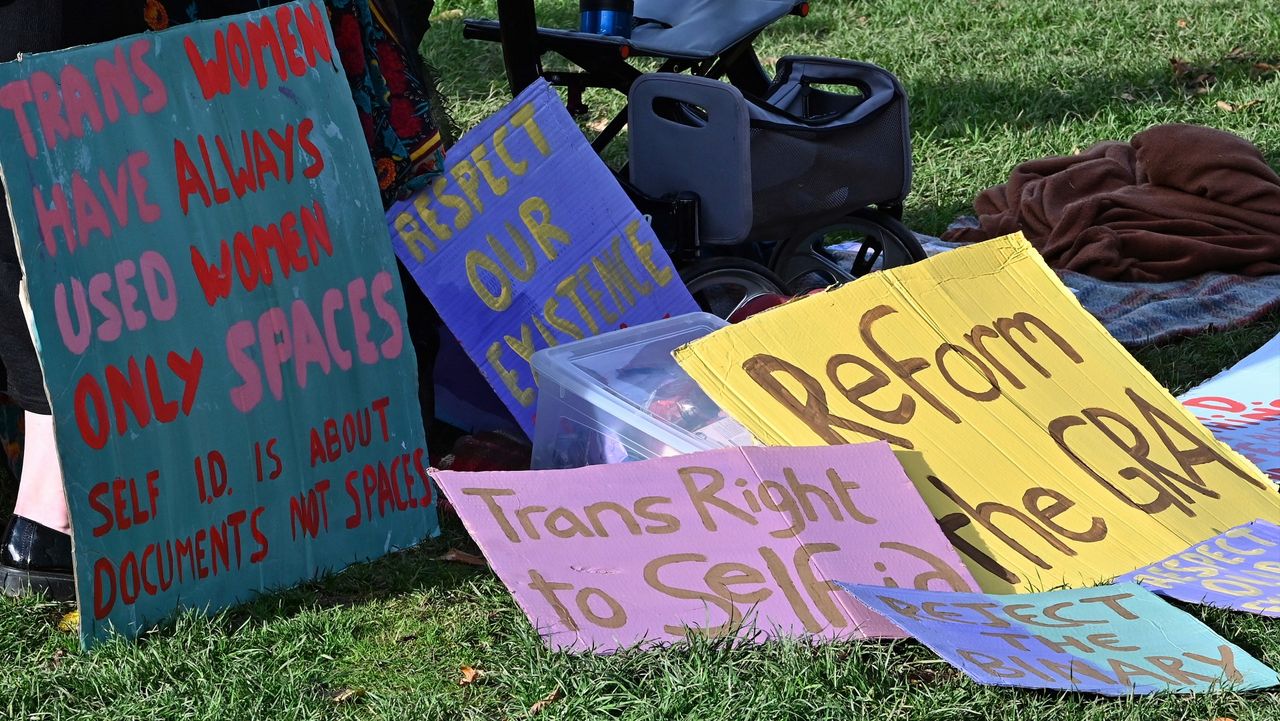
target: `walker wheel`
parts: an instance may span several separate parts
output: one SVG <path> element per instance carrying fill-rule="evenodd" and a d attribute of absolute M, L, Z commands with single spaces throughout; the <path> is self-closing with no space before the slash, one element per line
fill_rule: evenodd
<path fill-rule="evenodd" d="M 780 243 L 775 250 L 770 264 L 773 271 L 793 294 L 847 282 L 876 271 L 906 265 L 927 257 L 913 232 L 893 216 L 872 208 L 864 208 L 836 222 L 799 233 Z"/>
<path fill-rule="evenodd" d="M 702 309 L 719 317 L 726 318 L 748 301 L 758 296 L 770 294 L 789 295 L 786 286 L 776 274 L 760 263 L 744 259 L 731 257 L 701 259 L 679 271 L 681 279 Z"/>

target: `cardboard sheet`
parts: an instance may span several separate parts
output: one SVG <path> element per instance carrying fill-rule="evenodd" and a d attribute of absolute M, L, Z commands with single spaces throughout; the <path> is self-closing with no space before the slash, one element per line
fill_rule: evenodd
<path fill-rule="evenodd" d="M 540 79 L 502 110 L 467 133 L 448 153 L 445 176 L 410 199 L 394 206 L 387 215 L 397 254 L 477 366 L 530 438 L 533 434 L 537 387 L 528 359 L 536 350 L 621 328 L 699 310 L 660 243 L 564 107 L 556 91 Z"/>
<path fill-rule="evenodd" d="M 1135 584 L 1009 596 L 941 593 L 840 584 L 861 602 L 881 613 L 979 683 L 1003 686 L 1081 691 L 1113 696 L 1171 691 L 1185 693 L 1230 689 L 1237 691 L 1271 687 L 1280 682 L 1275 672 L 1189 615 L 1173 607 Z"/>
<path fill-rule="evenodd" d="M 433 475 L 494 568 L 551 648 L 605 652 L 638 644 L 649 645 L 679 640 L 691 629 L 714 636 L 732 635 L 760 640 L 771 636 L 808 634 L 822 639 L 901 635 L 899 629 L 832 589 L 834 578 L 938 590 L 973 589 L 976 584 L 937 526 L 885 443 L 835 447 L 726 449 L 657 460 L 557 471 L 490 473 L 437 472 Z"/>
<path fill-rule="evenodd" d="M 1137 582 L 1157 594 L 1186 602 L 1233 609 L 1264 616 L 1280 617 L 1280 526 L 1263 521 L 1257 521 L 1230 530 L 1162 560 L 1121 576 L 1117 582 Z"/>
<path fill-rule="evenodd" d="M 1180 397 L 1183 404 L 1220 440 L 1252 461 L 1275 482 L 1280 483 L 1280 336 L 1277 336 L 1234 366 Z"/>
<path fill-rule="evenodd" d="M 678 361 L 715 401 L 763 442 L 778 445 L 836 444 L 881 439 L 892 443 L 912 479 L 986 591 L 1003 592 L 1093 585 L 1252 519 L 1280 520 L 1280 496 L 1256 467 L 1214 438 L 1105 332 L 1060 283 L 1020 234 L 955 250 L 916 264 L 867 276 L 838 289 L 801 299 L 710 335 L 676 351 Z"/>
<path fill-rule="evenodd" d="M 416 363 L 373 168 L 321 1 L 309 1 L 60 52 L 30 56 L 0 66 L 0 164 L 25 272 L 28 308 L 51 402 L 72 524 L 82 642 L 89 644 L 114 630 L 134 636 L 183 608 L 216 609 L 418 542 L 438 529 L 416 386 Z"/>

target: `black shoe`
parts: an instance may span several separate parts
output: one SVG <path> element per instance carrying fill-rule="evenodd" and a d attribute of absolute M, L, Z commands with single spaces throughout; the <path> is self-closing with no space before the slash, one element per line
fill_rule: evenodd
<path fill-rule="evenodd" d="M 70 536 L 15 514 L 10 518 L 0 539 L 0 589 L 5 595 L 18 596 L 41 591 L 51 600 L 70 601 L 75 600 L 75 590 Z"/>

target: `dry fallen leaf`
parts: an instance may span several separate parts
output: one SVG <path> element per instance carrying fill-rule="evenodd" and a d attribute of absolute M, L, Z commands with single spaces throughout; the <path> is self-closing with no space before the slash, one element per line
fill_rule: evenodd
<path fill-rule="evenodd" d="M 73 633 L 78 629 L 80 621 L 80 615 L 78 609 L 64 615 L 59 621 L 56 628 L 61 632 L 66 633 Z"/>
<path fill-rule="evenodd" d="M 594 131 L 598 133 L 603 132 L 612 120 L 608 118 L 599 118 L 588 122 L 587 126 Z"/>
<path fill-rule="evenodd" d="M 1178 19 L 1176 23 L 1178 28 L 1184 29 L 1188 27 L 1189 23 L 1188 19 Z"/>
<path fill-rule="evenodd" d="M 1207 92 L 1209 87 L 1216 82 L 1216 74 L 1208 72 L 1176 57 L 1171 57 L 1169 61 L 1174 79 L 1182 81 L 1186 90 L 1198 94 L 1203 94 Z"/>
<path fill-rule="evenodd" d="M 1249 60 L 1253 58 L 1255 54 L 1246 50 L 1240 46 L 1235 46 L 1224 56 L 1224 60 L 1236 61 Z"/>
<path fill-rule="evenodd" d="M 342 704 L 351 702 L 365 695 L 366 691 L 360 688 L 347 688 L 338 693 L 331 699 L 334 704 Z"/>
<path fill-rule="evenodd" d="M 1227 112 L 1235 112 L 1244 110 L 1259 104 L 1262 102 L 1261 99 L 1254 99 L 1238 104 L 1234 104 L 1221 100 L 1216 103 L 1217 107 Z"/>
<path fill-rule="evenodd" d="M 469 666 L 462 666 L 461 669 L 462 676 L 459 681 L 459 686 L 466 686 L 478 681 L 486 676 L 486 672 L 481 669 Z"/>
<path fill-rule="evenodd" d="M 436 22 L 454 20 L 463 18 L 464 12 L 460 9 L 449 9 L 441 12 L 431 17 L 430 22 Z"/>
<path fill-rule="evenodd" d="M 47 663 L 48 668 L 55 669 L 60 666 L 63 660 L 67 655 L 67 651 L 63 648 L 59 648 L 54 653 Z"/>
<path fill-rule="evenodd" d="M 443 555 L 435 559 L 439 561 L 452 562 L 481 567 L 488 567 L 487 561 L 483 557 L 454 549 L 450 549 Z"/>
<path fill-rule="evenodd" d="M 548 706 L 563 697 L 563 691 L 558 687 L 530 707 L 529 712 L 530 716 L 534 716 L 542 712 Z"/>

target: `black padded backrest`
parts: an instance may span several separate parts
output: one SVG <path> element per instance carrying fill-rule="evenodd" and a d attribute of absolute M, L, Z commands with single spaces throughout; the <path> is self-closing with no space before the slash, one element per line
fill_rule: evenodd
<path fill-rule="evenodd" d="M 690 190 L 700 197 L 700 241 L 725 245 L 742 241 L 750 232 L 752 219 L 751 193 L 752 183 L 747 105 L 741 93 L 729 84 L 698 77 L 666 73 L 645 74 L 633 84 L 629 94 L 630 181 L 640 190 L 656 197 Z"/>

